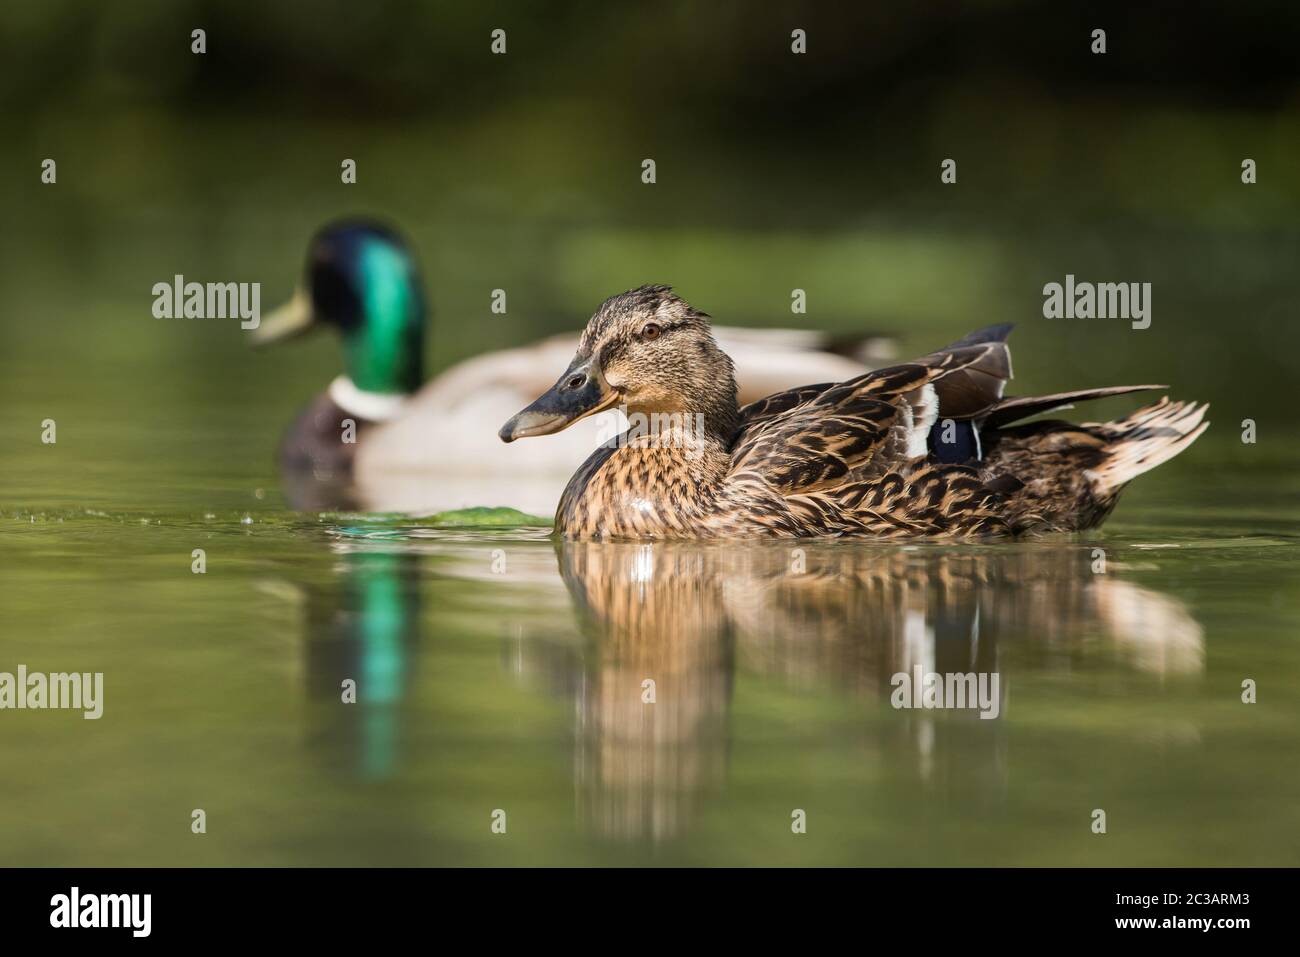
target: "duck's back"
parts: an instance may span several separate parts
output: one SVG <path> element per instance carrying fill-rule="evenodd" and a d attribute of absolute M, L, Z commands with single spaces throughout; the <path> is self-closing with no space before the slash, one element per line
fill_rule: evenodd
<path fill-rule="evenodd" d="M 732 476 L 756 475 L 779 491 L 808 534 L 865 534 L 885 536 L 1012 534 L 1029 530 L 1079 530 L 1098 526 L 1111 512 L 1120 491 L 1131 479 L 1176 455 L 1204 431 L 1204 407 L 1165 400 L 1118 421 L 1080 425 L 1058 421 L 1014 425 L 1024 418 L 1082 401 L 1163 386 L 1128 386 L 1085 390 L 1040 397 L 1003 398 L 1004 385 L 1010 377 L 1009 325 L 982 330 L 914 362 L 879 370 L 838 385 L 812 386 L 777 394 L 742 410 L 742 426 L 733 454 Z"/>

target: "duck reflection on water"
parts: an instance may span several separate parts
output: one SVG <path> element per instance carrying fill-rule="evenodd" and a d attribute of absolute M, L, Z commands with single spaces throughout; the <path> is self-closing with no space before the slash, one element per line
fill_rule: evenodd
<path fill-rule="evenodd" d="M 414 666 L 421 642 L 420 556 L 409 552 L 344 542 L 334 546 L 334 576 L 324 585 L 317 583 L 299 585 L 304 599 L 303 637 L 305 678 L 308 701 L 308 736 L 313 751 L 327 764 L 366 780 L 389 778 L 400 767 L 399 752 L 402 710 L 414 677 Z"/>
<path fill-rule="evenodd" d="M 729 755 L 735 747 L 762 746 L 766 730 L 733 721 L 733 691 L 738 680 L 798 696 L 826 695 L 861 703 L 852 720 L 864 763 L 884 762 L 924 790 L 994 805 L 1002 799 L 1012 755 L 1005 726 L 1015 711 L 1017 680 L 1055 674 L 1089 681 L 1088 674 L 1148 676 L 1162 682 L 1201 675 L 1204 665 L 1204 632 L 1179 599 L 1130 581 L 1121 548 L 1101 571 L 1094 547 L 1073 542 L 970 547 L 828 543 L 602 543 L 451 539 L 433 534 L 425 541 L 354 542 L 341 535 L 329 581 L 301 586 L 306 596 L 305 645 L 313 751 L 364 779 L 400 774 L 401 723 L 418 655 L 431 653 L 422 630 L 421 570 L 492 584 L 492 591 L 465 591 L 471 606 L 486 601 L 504 629 L 502 665 L 520 681 L 574 703 L 573 754 L 577 811 L 586 829 L 607 839 L 662 840 L 682 836 L 727 787 Z M 996 676 L 995 699 L 958 708 L 895 708 L 899 680 L 919 674 Z M 341 681 L 358 680 L 358 704 L 340 707 Z M 777 715 L 772 726 L 786 737 L 806 730 Z M 509 574 L 496 574 L 491 556 L 509 553 Z"/>
<path fill-rule="evenodd" d="M 609 837 L 663 839 L 680 833 L 726 782 L 732 692 L 738 672 L 806 693 L 839 693 L 875 702 L 868 718 L 868 746 L 890 762 L 911 762 L 920 783 L 995 801 L 1005 784 L 1007 749 L 1004 727 L 1018 672 L 1080 670 L 1095 660 L 1163 678 L 1202 672 L 1203 631 L 1179 600 L 1096 570 L 1094 550 L 1078 545 L 1005 548 L 880 547 L 808 543 L 800 547 L 566 542 L 556 546 L 560 571 L 574 604 L 586 643 L 579 655 L 536 655 L 554 668 L 578 668 L 577 705 L 575 760 L 580 814 L 591 829 Z M 895 710 L 897 675 L 993 675 L 995 720 L 981 720 L 977 700 L 964 708 Z"/>

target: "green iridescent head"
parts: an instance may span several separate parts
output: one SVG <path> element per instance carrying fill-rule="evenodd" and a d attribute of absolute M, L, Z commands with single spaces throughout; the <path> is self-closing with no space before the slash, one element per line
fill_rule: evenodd
<path fill-rule="evenodd" d="M 422 385 L 422 371 L 425 301 L 415 262 L 405 242 L 393 230 L 374 222 L 351 220 L 330 224 L 317 233 L 310 244 L 303 284 L 290 302 L 263 320 L 254 335 L 257 342 L 271 342 L 322 324 L 337 328 L 343 343 L 347 375 L 358 389 L 375 393 L 410 394 Z"/>

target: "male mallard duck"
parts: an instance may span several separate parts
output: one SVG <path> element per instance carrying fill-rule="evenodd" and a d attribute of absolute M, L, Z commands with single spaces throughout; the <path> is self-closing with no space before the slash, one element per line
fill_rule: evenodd
<path fill-rule="evenodd" d="M 1164 400 L 1117 421 L 1097 424 L 1040 421 L 1016 426 L 1011 423 L 1079 401 L 1164 386 L 1122 386 L 1031 397 L 1002 398 L 1011 372 L 1007 325 L 989 327 L 919 359 L 838 382 L 800 387 L 739 407 L 733 363 L 714 341 L 708 318 L 660 284 L 613 296 L 592 315 L 570 364 L 552 388 L 506 423 L 498 433 L 504 441 L 559 431 L 584 416 L 619 404 L 627 409 L 634 427 L 596 450 L 567 484 L 556 515 L 556 530 L 567 537 L 640 539 L 745 536 L 863 535 L 888 537 L 998 535 L 1034 530 L 1080 530 L 1100 526 L 1128 481 L 1179 453 L 1203 432 L 1205 406 Z"/>
<path fill-rule="evenodd" d="M 379 424 L 396 418 L 423 382 L 424 297 L 415 264 L 404 242 L 392 231 L 376 223 L 358 221 L 337 223 L 316 234 L 309 247 L 304 280 L 288 303 L 263 319 L 253 334 L 254 343 L 260 345 L 284 339 L 325 323 L 337 329 L 342 340 L 346 370 L 297 417 L 285 434 L 279 450 L 279 467 L 291 484 L 294 504 L 316 508 L 350 504 L 351 479 L 357 452 Z"/>
<path fill-rule="evenodd" d="M 622 431 L 617 411 L 587 421 L 564 441 L 533 444 L 526 455 L 504 448 L 491 436 L 495 425 L 550 384 L 545 370 L 565 362 L 577 345 L 577 336 L 559 336 L 520 348 L 490 353 L 462 361 L 425 384 L 422 365 L 427 308 L 412 250 L 394 230 L 370 221 L 348 220 L 326 226 L 310 242 L 303 282 L 289 303 L 263 319 L 253 339 L 264 344 L 322 325 L 334 327 L 342 339 L 346 370 L 290 425 L 278 455 L 292 505 L 305 508 L 357 507 L 397 511 L 441 510 L 487 505 L 510 506 L 532 514 L 551 514 L 570 475 L 596 444 Z M 753 398 L 815 378 L 849 377 L 867 370 L 867 363 L 886 355 L 887 342 L 875 336 L 835 342 L 813 331 L 719 329 L 717 334 L 751 387 Z"/>

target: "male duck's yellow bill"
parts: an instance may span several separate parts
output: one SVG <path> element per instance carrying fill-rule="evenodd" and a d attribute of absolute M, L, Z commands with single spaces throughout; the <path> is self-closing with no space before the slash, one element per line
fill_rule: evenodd
<path fill-rule="evenodd" d="M 302 288 L 296 290 L 291 299 L 261 319 L 259 326 L 252 333 L 252 342 L 256 345 L 263 345 L 282 340 L 303 333 L 315 325 L 315 316 L 310 297 Z"/>

